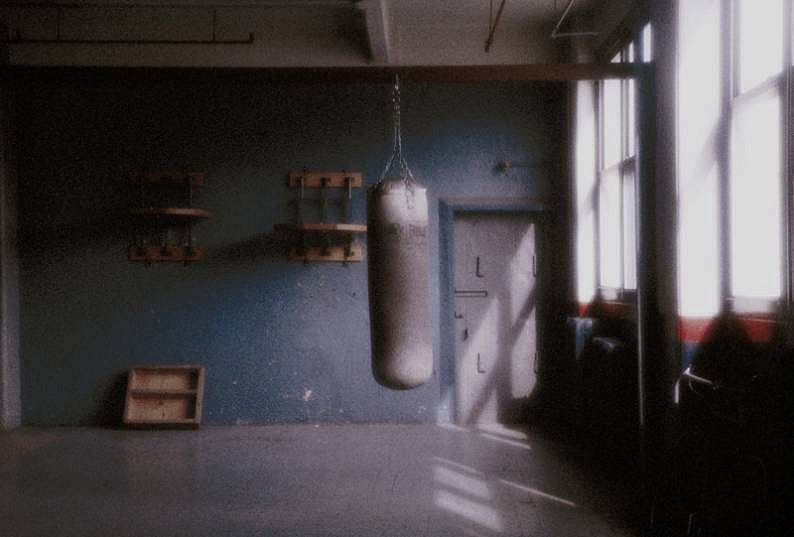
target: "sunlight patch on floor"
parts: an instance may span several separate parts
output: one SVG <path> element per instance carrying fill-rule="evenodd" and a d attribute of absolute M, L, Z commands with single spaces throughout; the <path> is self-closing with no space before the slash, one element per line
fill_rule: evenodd
<path fill-rule="evenodd" d="M 544 492 L 537 489 L 499 478 L 499 482 L 512 488 L 526 493 L 571 507 L 577 507 L 577 504 L 569 500 Z"/>
<path fill-rule="evenodd" d="M 471 467 L 439 456 L 434 456 L 433 459 L 438 462 L 448 465 L 457 469 L 465 471 L 471 474 L 478 475 L 482 475 L 482 472 Z"/>
<path fill-rule="evenodd" d="M 479 435 L 481 437 L 515 447 L 525 450 L 531 450 L 531 446 L 525 443 L 513 440 L 510 440 L 490 433 L 480 432 Z"/>
<path fill-rule="evenodd" d="M 502 518 L 499 512 L 484 504 L 471 500 L 462 497 L 446 490 L 437 490 L 435 497 L 435 504 L 439 507 L 451 513 L 455 514 L 472 522 L 496 532 L 501 532 L 503 528 Z"/>

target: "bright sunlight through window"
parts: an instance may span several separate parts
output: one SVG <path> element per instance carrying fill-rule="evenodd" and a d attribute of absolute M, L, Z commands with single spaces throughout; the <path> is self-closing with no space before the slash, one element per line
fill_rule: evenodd
<path fill-rule="evenodd" d="M 783 39 L 783 0 L 738 0 L 738 26 L 739 92 L 743 93 L 762 83 L 769 78 L 778 74 L 782 71 Z"/>

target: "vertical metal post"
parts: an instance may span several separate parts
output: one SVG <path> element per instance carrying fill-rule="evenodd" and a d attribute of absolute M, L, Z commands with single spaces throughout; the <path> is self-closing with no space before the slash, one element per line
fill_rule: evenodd
<path fill-rule="evenodd" d="M 194 189 L 192 177 L 187 173 L 185 173 L 186 180 L 187 184 L 188 203 L 188 207 L 193 207 L 193 197 Z"/>
<path fill-rule="evenodd" d="M 649 475 L 649 441 L 647 417 L 648 390 L 646 385 L 648 365 L 653 355 L 652 343 L 654 339 L 652 332 L 656 322 L 655 315 L 658 308 L 654 304 L 656 272 L 655 237 L 655 192 L 651 170 L 652 121 L 654 77 L 651 69 L 647 66 L 636 80 L 636 106 L 638 125 L 636 132 L 636 167 L 635 172 L 636 196 L 635 235 L 636 239 L 637 305 L 637 386 L 639 443 L 638 448 L 640 479 L 640 488 L 643 504 L 650 510 L 651 502 L 651 479 Z"/>
<path fill-rule="evenodd" d="M 656 0 L 649 5 L 654 48 L 649 69 L 638 88 L 639 121 L 638 168 L 638 189 L 641 204 L 638 219 L 653 230 L 653 253 L 646 239 L 642 240 L 638 278 L 640 303 L 638 315 L 641 320 L 645 395 L 644 457 L 646 461 L 644 499 L 648 515 L 652 516 L 654 506 L 678 501 L 678 496 L 671 492 L 676 489 L 680 461 L 676 453 L 679 425 L 678 408 L 674 401 L 674 386 L 681 372 L 681 352 L 678 334 L 678 182 L 677 120 L 679 0 Z M 652 192 L 654 217 L 650 218 L 643 213 L 649 206 L 648 196 Z"/>
<path fill-rule="evenodd" d="M 352 177 L 346 175 L 345 179 L 346 189 L 346 194 L 343 203 L 344 221 L 349 222 L 352 220 Z"/>
<path fill-rule="evenodd" d="M 792 48 L 792 20 L 793 14 L 792 2 L 788 1 L 783 3 L 783 83 L 781 90 L 781 115 L 782 119 L 781 136 L 781 183 L 782 238 L 781 245 L 783 254 L 781 258 L 783 279 L 782 312 L 785 323 L 785 334 L 788 339 L 792 339 L 791 326 L 793 293 L 792 284 L 794 280 L 793 269 L 794 241 L 794 224 L 791 181 L 792 177 L 792 151 L 794 147 L 792 136 L 793 132 L 791 125 L 794 95 L 792 83 L 792 64 L 794 60 Z"/>
<path fill-rule="evenodd" d="M 601 266 L 602 262 L 601 255 L 601 198 L 600 200 L 603 161 L 604 132 L 603 123 L 603 80 L 598 80 L 593 83 L 595 108 L 596 148 L 595 162 L 596 164 L 593 197 L 594 233 L 595 286 L 596 299 L 601 297 Z"/>
<path fill-rule="evenodd" d="M 730 298 L 732 293 L 731 276 L 732 270 L 730 194 L 731 131 L 732 111 L 732 101 L 736 90 L 735 81 L 738 70 L 735 49 L 738 44 L 738 35 L 734 23 L 738 8 L 738 2 L 729 1 L 722 4 L 721 25 L 728 30 L 721 32 L 721 41 L 720 45 L 722 60 L 721 94 L 722 106 L 718 129 L 717 145 L 718 189 L 718 208 L 719 218 L 718 222 L 720 273 L 720 294 L 721 312 L 726 313 L 732 310 Z"/>
<path fill-rule="evenodd" d="M 300 225 L 304 222 L 303 215 L 303 209 L 305 190 L 305 175 L 301 175 L 299 178 L 299 189 L 296 201 L 297 221 Z"/>
<path fill-rule="evenodd" d="M 325 177 L 321 177 L 321 222 L 326 222 L 327 215 L 328 195 L 328 188 L 329 178 Z"/>

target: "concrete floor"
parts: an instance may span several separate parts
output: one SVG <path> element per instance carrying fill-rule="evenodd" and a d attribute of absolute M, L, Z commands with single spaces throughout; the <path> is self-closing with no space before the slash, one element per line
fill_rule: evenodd
<path fill-rule="evenodd" d="M 0 537 L 55 536 L 149 537 L 170 536 L 388 536 L 539 536 L 627 536 L 633 533 L 621 520 L 630 496 L 624 488 L 586 469 L 573 450 L 538 433 L 495 427 L 466 430 L 451 426 L 354 425 L 335 426 L 206 427 L 196 431 L 135 431 L 83 429 L 22 429 L 0 435 Z"/>

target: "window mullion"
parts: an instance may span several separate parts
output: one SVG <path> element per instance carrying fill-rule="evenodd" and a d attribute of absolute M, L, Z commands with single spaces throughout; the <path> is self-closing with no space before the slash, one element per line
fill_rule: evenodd
<path fill-rule="evenodd" d="M 721 111 L 719 123 L 718 160 L 718 190 L 719 194 L 718 205 L 719 223 L 718 221 L 720 269 L 720 302 L 724 310 L 731 307 L 733 262 L 731 247 L 731 204 L 730 187 L 731 175 L 732 99 L 736 95 L 738 68 L 738 33 L 735 22 L 739 11 L 738 2 L 730 1 L 723 4 L 721 16 L 723 25 L 727 31 L 723 31 L 721 40 L 722 72 Z"/>
<path fill-rule="evenodd" d="M 618 181 L 619 197 L 618 208 L 620 216 L 619 250 L 620 254 L 619 264 L 620 268 L 620 296 L 622 297 L 625 286 L 625 233 L 624 228 L 625 224 L 624 219 L 624 164 L 627 154 L 627 112 L 628 88 L 626 79 L 621 79 L 620 106 L 621 151 L 621 161 L 619 166 Z M 629 45 L 626 45 L 622 52 L 622 61 L 625 62 L 629 60 Z"/>
<path fill-rule="evenodd" d="M 600 204 L 602 177 L 603 172 L 604 152 L 603 103 L 603 81 L 599 81 L 594 84 L 596 111 L 596 142 L 595 146 L 596 156 L 595 160 L 596 164 L 596 172 L 593 201 L 594 211 L 595 243 L 594 251 L 596 292 L 600 295 L 600 290 L 602 286 L 601 266 L 602 262 L 601 255 L 601 209 Z"/>
<path fill-rule="evenodd" d="M 781 246 L 783 254 L 781 258 L 783 279 L 782 284 L 783 291 L 782 295 L 783 307 L 787 324 L 787 331 L 791 332 L 792 328 L 790 320 L 793 297 L 792 296 L 793 268 L 792 256 L 794 231 L 791 226 L 794 222 L 794 205 L 791 200 L 792 190 L 791 182 L 792 178 L 792 130 L 791 126 L 792 114 L 792 65 L 794 61 L 792 47 L 792 41 L 794 37 L 792 33 L 792 2 L 784 2 L 783 9 L 783 72 L 780 80 L 781 120 L 781 209 L 784 221 L 782 228 Z"/>

